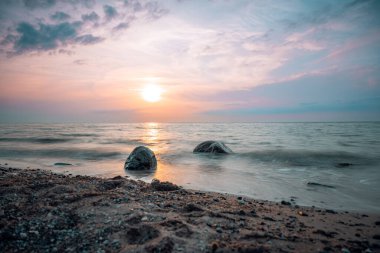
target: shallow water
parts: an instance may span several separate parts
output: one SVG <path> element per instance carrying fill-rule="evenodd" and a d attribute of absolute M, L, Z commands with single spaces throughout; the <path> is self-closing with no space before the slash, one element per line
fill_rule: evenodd
<path fill-rule="evenodd" d="M 328 208 L 372 212 L 380 212 L 380 122 L 367 123 L 229 123 L 225 124 L 207 123 L 166 124 L 156 123 L 126 124 L 52 124 L 0 125 L 0 163 L 15 166 L 35 168 L 47 168 L 57 172 L 108 177 L 125 174 L 123 167 L 125 159 L 135 146 L 146 145 L 156 153 L 158 160 L 157 171 L 140 173 L 136 172 L 127 175 L 147 181 L 153 178 L 171 181 L 187 188 L 224 192 L 277 201 L 294 197 L 299 205 L 311 205 Z M 211 139 L 224 141 L 235 153 L 230 155 L 192 154 L 193 148 L 202 141 Z M 67 163 L 71 165 L 53 165 L 57 163 Z M 346 167 L 340 163 L 353 164 Z"/>

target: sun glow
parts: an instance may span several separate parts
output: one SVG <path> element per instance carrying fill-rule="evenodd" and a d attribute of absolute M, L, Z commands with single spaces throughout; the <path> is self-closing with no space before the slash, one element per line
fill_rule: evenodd
<path fill-rule="evenodd" d="M 161 87 L 155 84 L 148 84 L 141 90 L 141 94 L 143 99 L 148 102 L 157 102 L 161 100 L 161 95 L 163 91 Z"/>

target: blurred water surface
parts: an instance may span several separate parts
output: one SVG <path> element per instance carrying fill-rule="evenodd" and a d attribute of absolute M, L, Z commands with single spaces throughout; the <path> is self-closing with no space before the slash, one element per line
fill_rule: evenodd
<path fill-rule="evenodd" d="M 374 212 L 380 212 L 380 122 L 359 122 L 354 123 L 183 123 L 89 124 L 34 124 L 0 125 L 0 163 L 13 166 L 50 169 L 56 172 L 107 177 L 127 174 L 123 169 L 125 160 L 134 147 L 144 144 L 154 151 L 158 159 L 158 169 L 152 172 L 134 173 L 128 175 L 148 182 L 153 178 L 174 182 L 186 188 L 232 193 L 262 199 L 278 201 L 292 197 L 296 199 L 297 204 L 347 210 Z M 194 147 L 201 142 L 209 139 L 224 141 L 235 153 L 226 155 L 192 154 Z M 71 166 L 55 165 L 57 163 L 67 163 Z"/>

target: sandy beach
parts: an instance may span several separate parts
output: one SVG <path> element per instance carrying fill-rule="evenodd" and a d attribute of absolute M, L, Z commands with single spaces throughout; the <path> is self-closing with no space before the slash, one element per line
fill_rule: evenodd
<path fill-rule="evenodd" d="M 380 214 L 361 214 L 297 206 L 296 201 L 278 203 L 251 199 L 240 196 L 184 189 L 168 182 L 155 181 L 150 184 L 120 176 L 109 179 L 104 179 L 86 176 L 76 176 L 57 174 L 42 170 L 28 170 L 4 167 L 0 167 L 0 248 L 2 252 L 346 252 L 380 252 Z"/>

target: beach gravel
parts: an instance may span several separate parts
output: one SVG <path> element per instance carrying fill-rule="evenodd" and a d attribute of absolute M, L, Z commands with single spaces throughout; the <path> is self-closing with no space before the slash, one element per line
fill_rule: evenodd
<path fill-rule="evenodd" d="M 0 167 L 0 252 L 7 252 L 376 252 L 380 251 L 379 214 L 362 214 L 296 206 L 288 202 L 278 203 L 219 193 L 205 192 L 184 189 L 172 183 L 155 181 L 151 184 L 140 181 L 134 181 L 122 176 L 106 179 L 84 176 L 72 176 L 41 170 L 28 170 L 5 167 Z"/>

